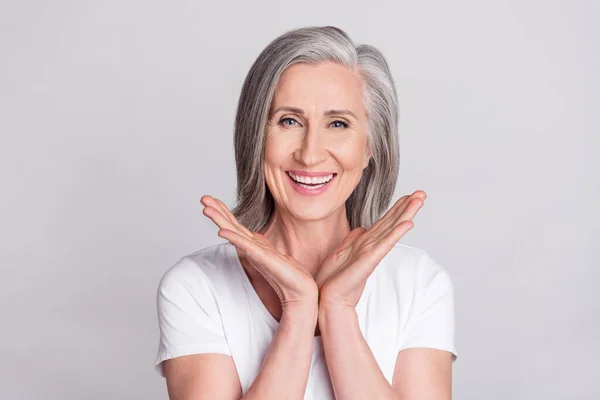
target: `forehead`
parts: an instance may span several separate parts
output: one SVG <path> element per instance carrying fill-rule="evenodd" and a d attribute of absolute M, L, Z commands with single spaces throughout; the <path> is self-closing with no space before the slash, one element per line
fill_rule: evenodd
<path fill-rule="evenodd" d="M 311 108 L 322 108 L 326 107 L 337 108 L 348 108 L 358 112 L 362 107 L 362 96 L 361 79 L 358 71 L 349 68 L 335 63 L 313 64 L 299 63 L 291 66 L 284 71 L 280 78 L 273 101 L 273 105 L 284 105 Z"/>

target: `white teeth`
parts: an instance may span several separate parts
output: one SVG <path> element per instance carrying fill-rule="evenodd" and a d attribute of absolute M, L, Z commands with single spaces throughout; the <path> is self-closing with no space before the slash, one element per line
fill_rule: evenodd
<path fill-rule="evenodd" d="M 333 173 L 327 176 L 313 177 L 299 175 L 295 175 L 289 171 L 288 173 L 293 180 L 297 182 L 311 185 L 315 185 L 319 184 L 318 188 L 324 184 L 329 182 L 333 177 Z M 311 186 L 308 188 L 315 188 L 315 186 Z M 304 185 L 300 186 L 308 187 Z"/>
<path fill-rule="evenodd" d="M 311 186 L 303 184 L 297 184 L 300 186 L 306 189 L 313 190 L 315 190 L 324 186 L 325 186 L 325 183 L 322 184 Z"/>

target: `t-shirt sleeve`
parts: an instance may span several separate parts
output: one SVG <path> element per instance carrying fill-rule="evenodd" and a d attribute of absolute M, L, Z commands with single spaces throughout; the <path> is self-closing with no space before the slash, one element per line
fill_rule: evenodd
<path fill-rule="evenodd" d="M 453 353 L 453 362 L 457 359 L 458 355 L 455 344 L 454 286 L 447 271 L 424 251 L 416 266 L 415 275 L 415 293 L 413 308 L 411 315 L 406 324 L 400 343 L 399 351 L 408 348 L 424 347 L 444 350 Z"/>
<path fill-rule="evenodd" d="M 219 353 L 231 355 L 225 336 L 220 314 L 213 287 L 207 275 L 197 263 L 189 258 L 184 257 L 169 269 L 163 276 L 158 286 L 156 301 L 160 336 L 155 369 L 164 378 L 164 360 L 186 355 L 204 353 Z"/>

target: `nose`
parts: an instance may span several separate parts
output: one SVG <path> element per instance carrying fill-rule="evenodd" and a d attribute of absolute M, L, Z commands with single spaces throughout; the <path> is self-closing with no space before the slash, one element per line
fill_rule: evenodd
<path fill-rule="evenodd" d="M 328 154 L 325 148 L 322 135 L 318 128 L 309 126 L 306 131 L 295 153 L 296 160 L 307 166 L 316 165 L 325 160 Z"/>

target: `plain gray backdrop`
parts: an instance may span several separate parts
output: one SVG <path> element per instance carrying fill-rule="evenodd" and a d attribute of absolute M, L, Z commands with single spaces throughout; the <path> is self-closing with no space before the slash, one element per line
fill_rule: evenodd
<path fill-rule="evenodd" d="M 0 213 L 0 399 L 167 399 L 165 381 L 153 371 L 158 341 L 155 293 L 161 275 L 184 255 L 220 241 L 214 224 L 201 214 L 200 196 L 210 193 L 233 206 L 235 181 L 232 139 L 234 114 L 242 82 L 252 62 L 267 43 L 288 29 L 310 25 L 335 25 L 347 31 L 356 43 L 374 44 L 386 55 L 396 81 L 400 103 L 401 168 L 395 199 L 421 188 L 428 193 L 428 201 L 415 220 L 415 228 L 400 241 L 424 249 L 450 272 L 456 289 L 456 340 L 459 357 L 454 366 L 454 399 L 600 399 L 600 305 L 598 261 L 600 184 L 598 114 L 600 82 L 600 1 L 365 1 L 227 2 L 135 0 L 83 1 L 0 1 L 0 6 Z"/>

